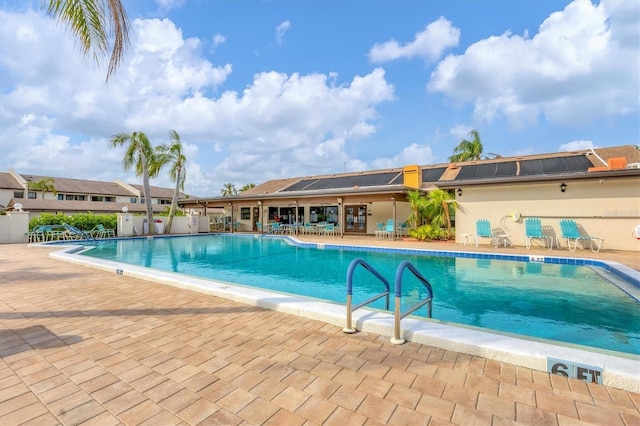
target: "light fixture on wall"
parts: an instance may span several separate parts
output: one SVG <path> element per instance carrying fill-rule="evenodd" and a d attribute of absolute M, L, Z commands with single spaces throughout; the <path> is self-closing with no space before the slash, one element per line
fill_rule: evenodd
<path fill-rule="evenodd" d="M 460 188 L 458 188 L 457 191 L 458 196 L 462 196 L 462 189 Z"/>
<path fill-rule="evenodd" d="M 343 198 L 337 198 L 338 205 L 339 204 L 341 204 L 343 200 L 341 199 Z"/>
<path fill-rule="evenodd" d="M 128 206 L 123 206 L 121 210 L 122 210 L 123 213 L 127 213 L 128 211 Z"/>
<path fill-rule="evenodd" d="M 560 186 L 561 192 L 564 193 L 566 191 L 567 187 L 566 183 L 563 182 Z"/>
<path fill-rule="evenodd" d="M 262 205 L 262 201 L 260 200 L 257 201 L 258 206 L 261 206 Z"/>

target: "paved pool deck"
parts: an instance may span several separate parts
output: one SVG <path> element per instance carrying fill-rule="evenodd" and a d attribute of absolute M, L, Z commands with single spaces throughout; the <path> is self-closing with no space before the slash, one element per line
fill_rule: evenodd
<path fill-rule="evenodd" d="M 48 257 L 56 249 L 18 245 L 0 245 L 0 425 L 63 424 L 126 425 L 269 424 L 278 425 L 471 424 L 502 425 L 512 424 L 555 425 L 583 424 L 640 425 L 640 394 L 554 375 L 506 363 L 414 343 L 393 346 L 387 337 L 365 332 L 346 334 L 334 325 L 96 269 L 66 263 Z M 399 245 L 440 250 L 462 250 L 588 257 L 619 262 L 639 271 L 640 263 L 637 253 L 603 251 L 599 253 L 536 249 L 462 246 L 450 243 L 391 242 L 358 237 L 302 237 L 306 241 L 393 246 Z"/>

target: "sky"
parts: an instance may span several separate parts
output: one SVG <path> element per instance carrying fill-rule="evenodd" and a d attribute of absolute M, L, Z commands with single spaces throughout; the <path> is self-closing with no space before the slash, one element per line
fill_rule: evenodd
<path fill-rule="evenodd" d="M 110 148 L 109 140 L 118 133 L 144 132 L 154 146 L 169 143 L 171 129 L 179 133 L 188 163 L 184 192 L 196 196 L 219 196 L 226 183 L 237 188 L 273 179 L 444 163 L 473 128 L 479 132 L 485 153 L 513 156 L 640 143 L 640 2 L 628 0 L 542 0 L 341 0 L 122 0 L 131 23 L 131 41 L 120 68 L 105 82 L 107 61 L 83 56 L 70 31 L 44 12 L 41 1 L 0 0 L 0 170 L 41 176 L 141 183 L 141 178 L 122 167 L 123 149 Z M 167 168 L 151 184 L 173 188 Z"/>

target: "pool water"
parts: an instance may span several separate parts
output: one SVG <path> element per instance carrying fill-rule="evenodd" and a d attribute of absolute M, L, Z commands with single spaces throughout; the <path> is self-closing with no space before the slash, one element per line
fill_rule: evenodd
<path fill-rule="evenodd" d="M 632 354 L 640 354 L 640 314 L 639 303 L 610 282 L 592 267 L 511 261 L 417 255 L 377 251 L 373 252 L 297 247 L 281 239 L 240 236 L 211 235 L 207 236 L 117 240 L 101 243 L 83 255 L 248 286 L 311 297 L 342 304 L 346 304 L 346 272 L 353 258 L 362 258 L 382 274 L 391 284 L 391 305 L 393 309 L 393 283 L 397 266 L 408 259 L 432 285 L 434 296 L 432 317 L 437 320 L 532 337 Z M 353 277 L 353 303 L 357 304 L 384 290 L 383 285 L 362 267 L 357 267 Z M 425 296 L 425 288 L 410 272 L 403 275 L 402 308 L 403 312 Z M 380 300 L 369 306 L 384 310 L 384 301 Z M 426 308 L 422 308 L 413 314 L 426 317 Z"/>

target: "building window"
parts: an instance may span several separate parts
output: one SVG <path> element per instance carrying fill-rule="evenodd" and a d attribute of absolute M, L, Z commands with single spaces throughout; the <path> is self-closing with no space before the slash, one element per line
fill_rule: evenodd
<path fill-rule="evenodd" d="M 310 223 L 325 222 L 330 222 L 334 224 L 338 222 L 338 206 L 310 206 Z"/>
<path fill-rule="evenodd" d="M 99 202 L 103 201 L 103 197 L 101 196 L 91 196 L 91 201 Z"/>
<path fill-rule="evenodd" d="M 64 194 L 58 194 L 57 197 L 58 200 L 64 200 Z"/>
<path fill-rule="evenodd" d="M 29 191 L 28 194 L 28 199 L 35 199 L 37 198 L 37 194 L 34 192 Z"/>
<path fill-rule="evenodd" d="M 13 197 L 16 198 L 24 198 L 24 191 L 14 191 L 14 193 Z"/>
<path fill-rule="evenodd" d="M 130 203 L 135 204 L 137 203 L 137 198 L 135 197 L 131 197 L 130 199 Z"/>
<path fill-rule="evenodd" d="M 65 198 L 65 200 L 72 201 L 85 201 L 85 196 L 83 195 L 66 195 Z"/>
<path fill-rule="evenodd" d="M 250 207 L 242 207 L 240 210 L 240 219 L 243 220 L 250 220 Z"/>
<path fill-rule="evenodd" d="M 157 203 L 163 205 L 167 205 L 171 204 L 171 200 L 159 199 L 158 198 Z"/>
<path fill-rule="evenodd" d="M 115 202 L 115 197 L 104 197 L 104 201 L 107 202 Z"/>

